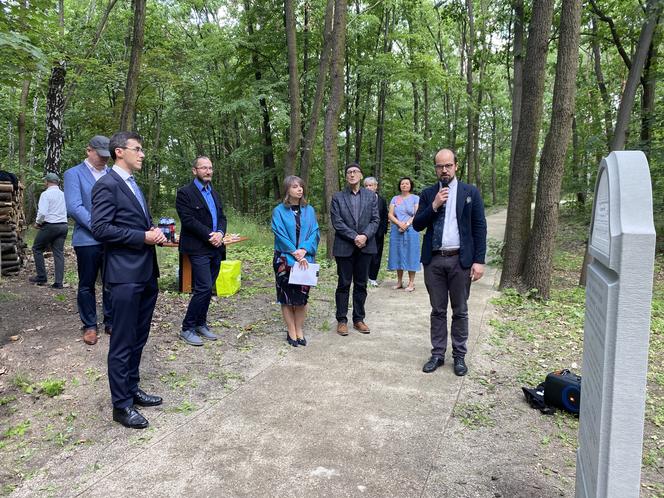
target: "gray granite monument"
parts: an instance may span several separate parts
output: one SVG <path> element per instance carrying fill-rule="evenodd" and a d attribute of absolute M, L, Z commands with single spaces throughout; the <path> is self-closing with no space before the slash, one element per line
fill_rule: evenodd
<path fill-rule="evenodd" d="M 651 181 L 646 155 L 639 151 L 611 152 L 600 164 L 596 185 L 589 244 L 589 252 L 593 259 L 587 272 L 582 389 L 576 473 L 576 498 L 639 498 L 644 417 L 655 246 Z"/>

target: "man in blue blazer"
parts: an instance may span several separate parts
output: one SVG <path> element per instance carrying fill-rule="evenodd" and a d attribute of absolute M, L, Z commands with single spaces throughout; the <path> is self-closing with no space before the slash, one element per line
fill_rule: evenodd
<path fill-rule="evenodd" d="M 432 346 L 431 357 L 424 365 L 423 371 L 428 374 L 443 365 L 447 344 L 447 315 L 448 295 L 452 310 L 451 337 L 455 375 L 464 376 L 469 371 L 465 363 L 466 346 L 468 335 L 468 310 L 467 303 L 471 282 L 479 279 L 483 276 L 486 248 L 486 222 L 482 199 L 477 188 L 459 181 L 456 177 L 458 166 L 456 154 L 450 149 L 441 149 L 435 156 L 435 171 L 439 181 L 421 193 L 419 207 L 413 221 L 413 228 L 418 231 L 426 229 L 421 252 L 421 261 L 424 267 L 424 278 L 432 309 L 430 330 Z"/>
<path fill-rule="evenodd" d="M 351 282 L 353 285 L 353 320 L 354 328 L 361 333 L 369 334 L 370 330 L 364 321 L 368 274 L 372 258 L 377 251 L 375 236 L 379 226 L 379 216 L 376 195 L 371 191 L 361 187 L 362 172 L 358 163 L 351 163 L 345 167 L 346 188 L 334 194 L 330 208 L 330 218 L 335 231 L 333 251 L 337 266 L 338 283 L 335 295 L 337 327 L 337 333 L 342 336 L 348 335 L 347 317 Z"/>
<path fill-rule="evenodd" d="M 64 192 L 68 217 L 73 219 L 75 223 L 72 238 L 72 244 L 76 253 L 78 274 L 78 287 L 77 300 L 79 315 L 82 322 L 83 339 L 86 344 L 93 345 L 97 343 L 97 309 L 95 291 L 95 283 L 98 275 L 102 268 L 104 253 L 103 245 L 93 237 L 91 230 L 91 193 L 95 182 L 108 172 L 107 163 L 110 156 L 108 149 L 109 140 L 106 136 L 97 135 L 90 140 L 86 148 L 86 160 L 64 172 Z M 110 295 L 106 287 L 102 284 L 103 296 L 104 329 L 110 335 L 112 327 Z"/>
<path fill-rule="evenodd" d="M 111 336 L 108 357 L 108 372 L 113 408 L 113 419 L 128 428 L 144 428 L 149 425 L 147 420 L 134 406 L 155 406 L 162 403 L 162 397 L 147 394 L 139 388 L 139 368 L 143 347 L 147 341 L 158 292 L 157 279 L 159 275 L 155 246 L 166 241 L 164 234 L 152 225 L 152 219 L 145 199 L 133 175 L 140 170 L 145 156 L 141 137 L 133 132 L 119 132 L 111 137 L 109 144 L 110 154 L 115 163 L 111 171 L 98 180 L 92 190 L 92 235 L 105 245 L 104 280 L 110 291 L 113 307 L 113 332 Z"/>
<path fill-rule="evenodd" d="M 180 252 L 188 255 L 192 270 L 192 296 L 182 326 L 180 338 L 187 343 L 194 346 L 204 345 L 202 339 L 216 340 L 217 336 L 211 332 L 207 323 L 207 315 L 214 285 L 218 276 L 221 262 L 225 257 L 225 248 L 223 238 L 227 228 L 227 220 L 224 214 L 220 197 L 212 187 L 213 165 L 207 156 L 200 156 L 194 160 L 192 167 L 193 182 L 179 189 L 176 196 L 176 208 L 181 224 L 179 247 Z"/>

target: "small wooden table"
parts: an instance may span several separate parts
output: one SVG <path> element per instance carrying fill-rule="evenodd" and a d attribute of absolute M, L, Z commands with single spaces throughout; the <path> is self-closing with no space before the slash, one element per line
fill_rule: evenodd
<path fill-rule="evenodd" d="M 178 291 L 182 293 L 191 293 L 192 289 L 192 274 L 191 263 L 188 255 L 184 253 L 180 252 L 179 257 L 178 287 Z M 230 245 L 248 240 L 248 237 L 239 237 L 224 241 L 224 245 Z M 170 247 L 179 248 L 179 243 L 177 242 L 167 242 L 161 245 L 164 247 Z"/>

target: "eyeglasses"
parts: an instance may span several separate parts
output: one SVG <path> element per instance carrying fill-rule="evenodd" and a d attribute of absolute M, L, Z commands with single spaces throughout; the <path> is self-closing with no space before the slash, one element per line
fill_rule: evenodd
<path fill-rule="evenodd" d="M 435 168 L 437 169 L 450 170 L 454 169 L 455 165 L 454 163 L 449 163 L 445 164 L 435 164 Z"/>
<path fill-rule="evenodd" d="M 206 170 L 213 171 L 213 167 L 211 166 L 198 166 L 194 169 L 201 170 Z"/>
<path fill-rule="evenodd" d="M 346 173 L 346 175 L 359 174 L 361 173 L 361 171 L 357 169 L 353 169 L 355 170 L 348 170 Z"/>
<path fill-rule="evenodd" d="M 145 154 L 145 149 L 144 149 L 141 147 L 128 147 L 124 146 L 126 147 L 117 147 L 119 148 L 129 150 L 131 150 L 138 154 L 142 153 Z"/>

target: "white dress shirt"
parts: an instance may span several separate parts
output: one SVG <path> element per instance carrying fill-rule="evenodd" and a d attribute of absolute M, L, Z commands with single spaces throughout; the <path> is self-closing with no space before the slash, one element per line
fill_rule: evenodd
<path fill-rule="evenodd" d="M 36 224 L 51 223 L 67 223 L 67 214 L 64 194 L 57 185 L 51 185 L 40 195 L 36 220 Z"/>
<path fill-rule="evenodd" d="M 460 248 L 460 241 L 457 218 L 456 211 L 456 203 L 458 182 L 455 176 L 448 186 L 449 188 L 449 192 L 445 207 L 445 217 L 441 246 L 442 250 L 452 250 Z"/>
<path fill-rule="evenodd" d="M 100 171 L 90 164 L 86 159 L 84 162 L 90 171 L 96 181 L 98 181 L 102 176 L 106 174 L 106 167 Z"/>

